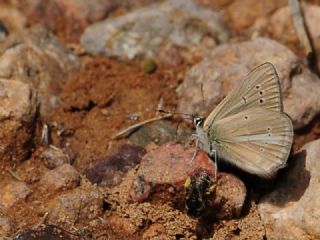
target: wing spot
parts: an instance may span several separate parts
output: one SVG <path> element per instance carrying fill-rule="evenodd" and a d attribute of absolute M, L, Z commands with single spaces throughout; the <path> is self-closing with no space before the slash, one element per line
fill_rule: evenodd
<path fill-rule="evenodd" d="M 265 101 L 263 99 L 259 99 L 259 103 L 261 104 Z"/>
<path fill-rule="evenodd" d="M 264 148 L 260 148 L 260 152 L 264 152 Z"/>
<path fill-rule="evenodd" d="M 248 116 L 246 114 L 244 117 L 245 120 L 248 120 Z"/>
<path fill-rule="evenodd" d="M 242 96 L 242 98 L 245 104 L 247 103 L 247 99 L 246 98 Z"/>
<path fill-rule="evenodd" d="M 261 86 L 260 85 L 256 85 L 256 89 L 260 89 Z"/>
<path fill-rule="evenodd" d="M 260 91 L 259 94 L 262 95 L 263 95 L 263 91 Z"/>
<path fill-rule="evenodd" d="M 271 136 L 271 133 L 268 133 L 268 136 Z"/>
<path fill-rule="evenodd" d="M 265 145 L 268 145 L 268 142 L 264 142 Z"/>
<path fill-rule="evenodd" d="M 269 127 L 266 129 L 270 132 L 271 131 L 271 127 Z"/>

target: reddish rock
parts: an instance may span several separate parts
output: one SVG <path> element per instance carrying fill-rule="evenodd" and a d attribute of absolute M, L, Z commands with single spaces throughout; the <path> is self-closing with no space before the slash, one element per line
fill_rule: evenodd
<path fill-rule="evenodd" d="M 37 26 L 32 28 L 19 31 L 10 34 L 0 47 L 0 77 L 9 80 L 16 80 L 26 83 L 38 92 L 38 99 L 41 104 L 40 107 L 40 112 L 44 113 L 53 107 L 58 105 L 60 100 L 58 96 L 62 87 L 67 80 L 69 75 L 80 67 L 79 60 L 73 53 L 60 43 L 57 38 L 43 28 Z"/>
<path fill-rule="evenodd" d="M 79 186 L 80 180 L 80 175 L 77 170 L 70 165 L 68 164 L 64 164 L 52 170 L 48 171 L 42 176 L 42 177 L 40 181 L 41 187 L 47 191 L 50 192 L 54 192 L 58 190 L 62 190 L 71 189 L 76 187 Z"/>
<path fill-rule="evenodd" d="M 130 199 L 136 202 L 141 202 L 155 200 L 176 202 L 183 201 L 180 194 L 185 191 L 184 187 L 188 188 L 187 197 L 187 205 L 190 211 L 193 215 L 198 216 L 205 212 L 219 219 L 223 219 L 235 217 L 239 217 L 246 195 L 246 188 L 243 182 L 239 179 L 231 174 L 221 173 L 216 178 L 215 164 L 205 153 L 199 150 L 193 160 L 194 147 L 184 147 L 178 143 L 169 142 L 149 152 L 143 157 L 138 170 L 137 175 L 132 184 L 129 194 Z M 201 173 L 204 173 L 205 178 L 201 178 Z M 186 182 L 189 176 L 191 180 Z M 207 184 L 201 181 L 208 181 Z M 200 178 L 197 177 L 200 172 Z M 210 191 L 212 185 L 212 193 Z"/>
<path fill-rule="evenodd" d="M 0 145 L 0 157 L 3 162 L 10 161 L 16 163 L 25 159 L 30 154 L 30 146 L 32 146 L 32 142 L 33 132 L 35 128 L 35 124 L 34 120 L 37 108 L 36 99 L 36 95 L 28 85 L 17 81 L 0 79 L 0 98 L 1 102 L 0 109 L 0 130 L 1 134 Z"/>
<path fill-rule="evenodd" d="M 96 218 L 102 214 L 103 208 L 103 198 L 102 194 L 99 189 L 89 183 L 82 182 L 80 187 L 77 188 L 60 195 L 51 200 L 48 204 L 48 213 L 47 223 L 67 227 L 71 227 L 77 222 L 86 221 L 86 222 Z"/>
<path fill-rule="evenodd" d="M 0 20 L 5 26 L 8 30 L 8 32 L 12 32 L 23 28 L 26 26 L 27 20 L 23 13 L 21 12 L 16 8 L 15 7 L 5 3 L 3 0 L 0 4 Z"/>
<path fill-rule="evenodd" d="M 219 173 L 219 180 L 217 181 L 217 185 L 215 191 L 215 196 L 210 204 L 213 209 L 211 214 L 218 219 L 224 219 L 239 218 L 246 198 L 246 187 L 244 183 L 240 179 L 233 175 L 224 173 Z"/>
<path fill-rule="evenodd" d="M 266 17 L 272 13 L 278 8 L 287 4 L 287 2 L 283 0 L 258 1 L 252 0 L 234 0 L 226 10 L 225 17 L 230 24 L 232 28 L 238 31 L 250 26 L 259 18 Z"/>
<path fill-rule="evenodd" d="M 31 191 L 27 185 L 23 182 L 19 182 L 15 181 L 9 183 L 3 187 L 0 188 L 0 207 L 9 208 L 18 202 L 18 201 L 23 200 L 31 193 Z"/>
<path fill-rule="evenodd" d="M 151 196 L 147 193 L 154 191 L 158 188 L 162 188 L 164 186 L 172 186 L 178 190 L 182 190 L 185 182 L 188 176 L 197 169 L 202 168 L 215 175 L 215 167 L 213 162 L 202 151 L 198 151 L 197 157 L 193 160 L 192 159 L 195 149 L 196 148 L 184 147 L 178 144 L 171 142 L 163 145 L 146 154 L 142 159 L 136 178 L 133 183 L 130 193 L 130 198 L 135 201 L 142 202 Z"/>
<path fill-rule="evenodd" d="M 45 166 L 50 169 L 53 169 L 60 166 L 64 164 L 71 164 L 73 163 L 75 159 L 75 155 L 73 151 L 71 149 L 67 148 L 62 149 L 54 146 L 53 145 L 49 145 L 49 146 L 41 150 L 40 157 L 42 160 Z"/>

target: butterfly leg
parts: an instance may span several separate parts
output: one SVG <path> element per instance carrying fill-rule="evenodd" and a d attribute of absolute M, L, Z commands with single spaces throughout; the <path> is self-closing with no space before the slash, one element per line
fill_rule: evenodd
<path fill-rule="evenodd" d="M 198 143 L 199 141 L 197 137 L 196 140 L 196 144 L 194 153 L 192 158 L 192 162 L 194 160 L 197 154 L 198 147 Z"/>
<path fill-rule="evenodd" d="M 213 156 L 214 156 L 215 168 L 215 181 L 217 181 L 217 177 L 218 167 L 217 162 L 218 160 L 217 155 L 217 151 L 215 149 L 211 149 L 210 154 L 208 155 Z"/>

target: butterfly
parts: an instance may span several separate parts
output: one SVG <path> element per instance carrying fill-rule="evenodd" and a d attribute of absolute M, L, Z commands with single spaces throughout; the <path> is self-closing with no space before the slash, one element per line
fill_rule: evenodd
<path fill-rule="evenodd" d="M 279 78 L 275 68 L 271 63 L 267 62 L 257 67 L 253 70 L 242 80 L 238 86 L 229 93 L 209 115 L 203 123 L 203 118 L 199 117 L 194 118 L 194 122 L 196 129 L 197 145 L 217 161 L 217 155 L 226 162 L 230 163 L 247 172 L 253 174 L 263 177 L 271 177 L 280 169 L 285 167 L 291 149 L 293 138 L 293 128 L 291 119 L 283 110 L 283 106 Z"/>

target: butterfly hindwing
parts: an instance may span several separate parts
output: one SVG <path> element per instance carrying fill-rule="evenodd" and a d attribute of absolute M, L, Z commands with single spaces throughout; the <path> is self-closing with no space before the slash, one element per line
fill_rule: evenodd
<path fill-rule="evenodd" d="M 284 113 L 261 108 L 250 108 L 214 122 L 209 130 L 208 134 L 215 137 L 216 144 L 215 148 L 218 150 L 218 155 L 228 162 L 235 165 L 244 171 L 262 176 L 271 176 L 279 169 L 285 166 L 292 145 L 293 131 L 291 119 Z"/>
<path fill-rule="evenodd" d="M 274 111 L 281 112 L 283 108 L 282 105 L 281 92 L 280 87 L 279 78 L 274 67 L 271 63 L 265 63 L 257 67 L 246 76 L 235 89 L 230 92 L 225 98 L 210 114 L 204 123 L 204 128 L 210 128 L 212 122 L 229 116 L 250 108 L 258 106 Z"/>

